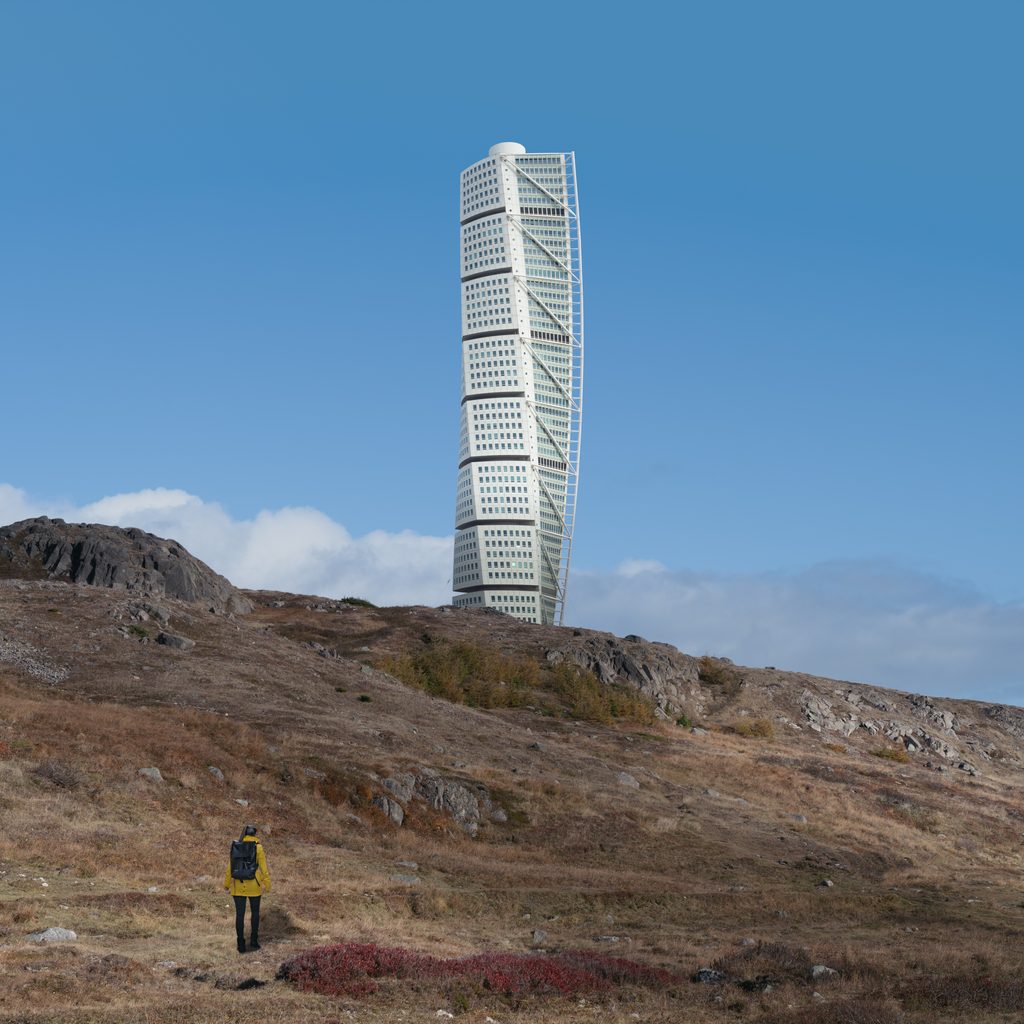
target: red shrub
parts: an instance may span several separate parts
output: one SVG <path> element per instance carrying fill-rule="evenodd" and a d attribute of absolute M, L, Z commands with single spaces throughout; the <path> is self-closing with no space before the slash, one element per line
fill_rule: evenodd
<path fill-rule="evenodd" d="M 445 981 L 460 980 L 475 981 L 494 993 L 508 996 L 557 993 L 567 995 L 608 990 L 617 985 L 641 985 L 649 987 L 668 987 L 679 980 L 669 972 L 628 960 L 580 950 L 556 954 L 483 953 L 455 959 L 441 959 L 402 948 L 381 947 L 374 944 L 346 943 L 307 950 L 283 964 L 277 975 L 304 989 L 328 995 L 362 996 L 376 991 L 375 979 L 387 977 L 405 979 Z"/>

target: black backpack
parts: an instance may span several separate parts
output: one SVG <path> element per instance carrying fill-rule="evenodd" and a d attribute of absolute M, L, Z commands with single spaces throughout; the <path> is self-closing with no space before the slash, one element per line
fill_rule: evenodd
<path fill-rule="evenodd" d="M 258 863 L 257 858 L 257 842 L 251 841 L 237 840 L 232 842 L 230 853 L 231 878 L 242 881 L 251 880 L 256 877 Z"/>

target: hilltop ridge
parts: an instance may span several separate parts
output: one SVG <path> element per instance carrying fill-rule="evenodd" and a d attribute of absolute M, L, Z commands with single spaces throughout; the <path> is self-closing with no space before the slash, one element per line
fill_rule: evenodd
<path fill-rule="evenodd" d="M 539 948 L 621 954 L 687 980 L 672 992 L 623 992 L 588 1005 L 542 999 L 518 1006 L 493 992 L 388 983 L 371 999 L 340 1004 L 366 1021 L 433 1020 L 439 1007 L 471 1020 L 634 1021 L 732 1022 L 738 1016 L 766 1024 L 912 1024 L 939 1019 L 993 1021 L 1024 1009 L 1013 946 L 1024 930 L 1020 844 L 1024 827 L 1024 712 L 988 702 L 943 699 L 686 654 L 664 643 L 576 628 L 533 625 L 478 609 L 370 606 L 367 602 L 259 591 L 237 592 L 251 610 L 214 615 L 202 601 L 45 577 L 45 550 L 29 564 L 11 559 L 0 583 L 0 937 L 0 1018 L 42 1021 L 216 1021 L 253 1013 L 270 1022 L 338 1020 L 338 999 L 299 993 L 275 974 L 285 959 L 329 941 L 401 945 L 438 957 Z M 221 892 L 225 844 L 247 819 L 260 825 L 274 877 L 262 950 L 239 964 Z M 26 937 L 51 926 L 75 930 L 78 942 L 43 950 Z"/>

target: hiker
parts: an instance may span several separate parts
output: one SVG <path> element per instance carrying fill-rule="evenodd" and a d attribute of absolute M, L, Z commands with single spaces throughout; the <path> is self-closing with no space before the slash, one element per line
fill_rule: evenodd
<path fill-rule="evenodd" d="M 232 841 L 228 868 L 225 876 L 224 887 L 232 896 L 235 903 L 237 948 L 239 953 L 247 952 L 244 937 L 245 898 L 249 898 L 250 912 L 250 937 L 249 950 L 260 950 L 258 938 L 261 894 L 270 891 L 271 885 L 265 856 L 262 846 L 256 836 L 256 827 L 246 824 L 238 841 Z"/>

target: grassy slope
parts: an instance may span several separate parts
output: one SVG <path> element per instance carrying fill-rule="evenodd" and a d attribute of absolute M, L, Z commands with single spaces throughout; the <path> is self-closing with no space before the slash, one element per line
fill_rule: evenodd
<path fill-rule="evenodd" d="M 44 658 L 71 666 L 69 679 L 55 686 L 0 666 L 0 1018 L 64 1021 L 335 1020 L 349 1007 L 363 1020 L 426 1020 L 451 1003 L 442 990 L 391 985 L 365 1004 L 304 995 L 271 980 L 282 959 L 318 942 L 349 940 L 409 945 L 440 956 L 529 947 L 532 929 L 544 928 L 552 946 L 606 949 L 685 973 L 741 952 L 746 937 L 784 945 L 765 962 L 736 965 L 738 974 L 774 973 L 780 982 L 767 993 L 686 985 L 673 997 L 633 992 L 595 1007 L 559 1000 L 511 1010 L 499 999 L 470 1000 L 464 1019 L 593 1020 L 708 1020 L 851 1020 L 850 1000 L 884 1021 L 888 994 L 900 995 L 909 1020 L 952 1019 L 937 1000 L 960 998 L 956 981 L 928 982 L 925 995 L 896 991 L 916 978 L 991 977 L 962 1019 L 1013 1020 L 1020 926 L 1020 777 L 996 766 L 977 779 L 941 776 L 807 733 L 747 738 L 715 729 L 701 737 L 672 726 L 592 725 L 516 709 L 480 711 L 437 700 L 358 664 L 413 649 L 426 631 L 539 654 L 549 635 L 470 613 L 445 615 L 426 609 L 315 611 L 294 600 L 234 622 L 175 605 L 174 629 L 198 640 L 188 655 L 117 633 L 123 603 L 113 594 L 35 584 L 0 588 L 0 633 L 33 644 Z M 512 812 L 509 824 L 487 826 L 475 841 L 420 804 L 397 830 L 368 805 L 376 774 L 422 765 L 486 783 Z M 221 883 L 226 844 L 246 818 L 262 825 L 276 889 L 267 901 L 263 952 L 239 959 Z M 787 964 L 801 946 L 815 962 L 845 966 L 843 978 L 829 983 L 785 982 Z M 60 924 L 80 933 L 76 946 L 43 948 L 24 943 L 26 932 Z M 216 987 L 250 975 L 270 984 L 244 993 Z M 398 882 L 396 861 L 417 861 L 419 883 Z M 163 786 L 139 778 L 138 767 L 160 766 Z M 641 781 L 639 791 L 617 783 L 623 769 Z M 342 657 L 320 658 L 307 642 L 319 642 Z M 734 721 L 736 707 L 723 707 L 720 722 Z"/>

